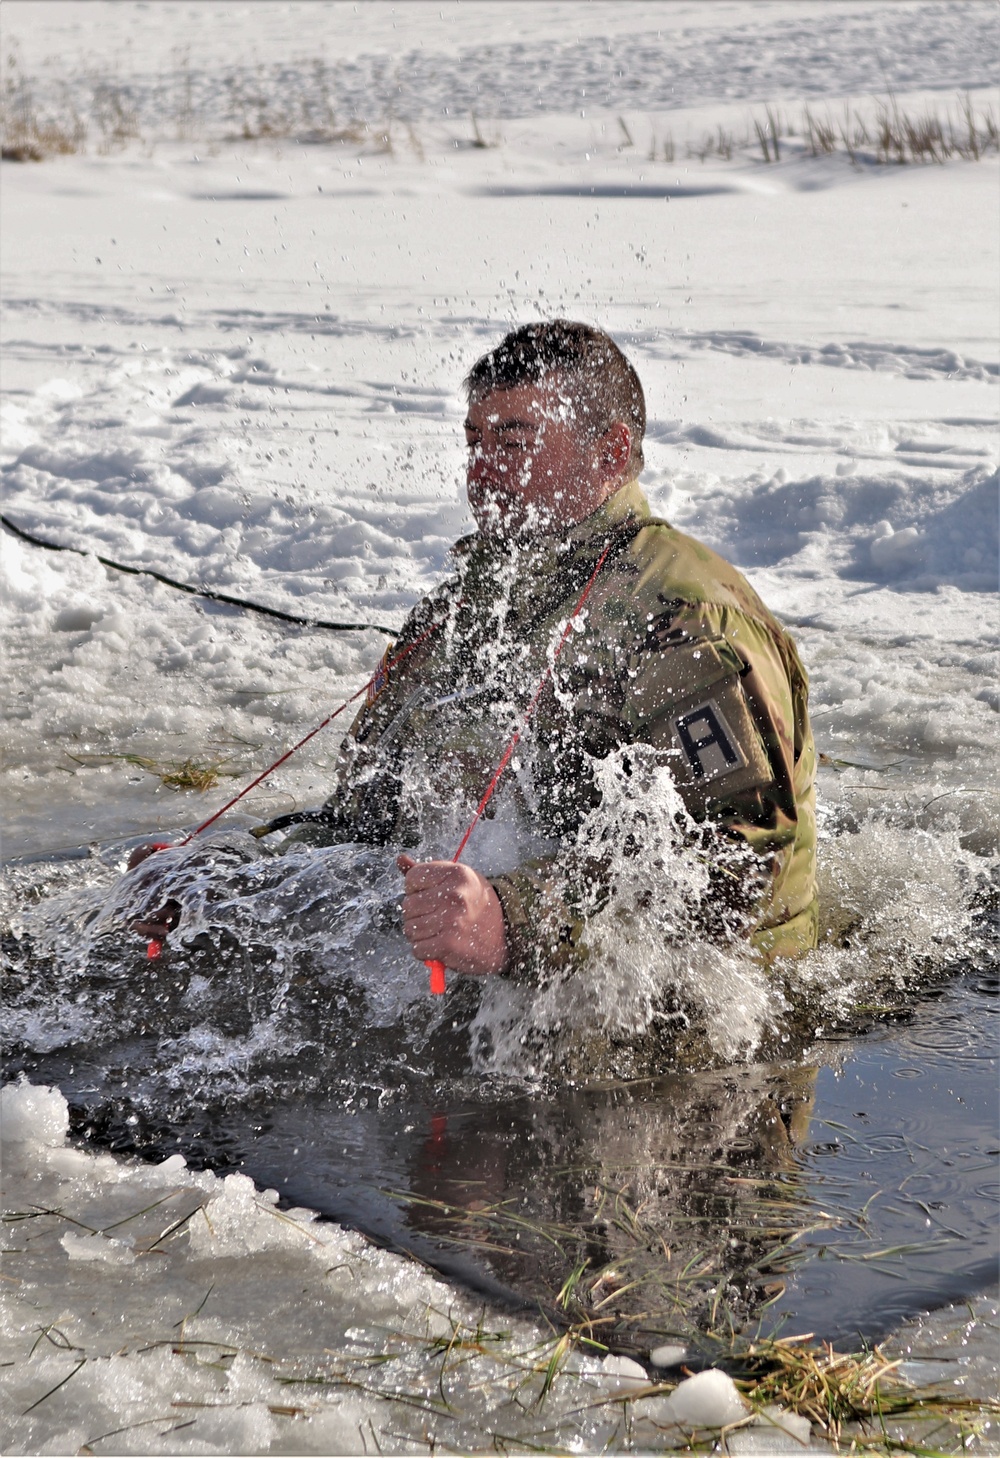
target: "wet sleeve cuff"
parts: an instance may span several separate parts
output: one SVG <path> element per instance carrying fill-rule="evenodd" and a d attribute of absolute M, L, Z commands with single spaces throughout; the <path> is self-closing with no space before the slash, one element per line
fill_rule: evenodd
<path fill-rule="evenodd" d="M 501 975 L 514 983 L 537 986 L 555 972 L 571 965 L 578 957 L 577 946 L 583 931 L 583 922 L 575 917 L 559 896 L 549 878 L 535 872 L 520 870 L 490 879 L 503 911 L 509 959 Z"/>

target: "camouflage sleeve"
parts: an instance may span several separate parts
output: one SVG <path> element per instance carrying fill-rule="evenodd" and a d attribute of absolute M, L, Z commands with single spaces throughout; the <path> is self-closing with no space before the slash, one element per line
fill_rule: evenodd
<path fill-rule="evenodd" d="M 502 907 L 507 939 L 508 960 L 503 975 L 513 982 L 534 985 L 574 964 L 579 955 L 579 944 L 585 928 L 585 919 L 578 908 L 573 907 L 557 857 L 525 862 L 514 871 L 490 878 Z"/>
<path fill-rule="evenodd" d="M 663 752 L 688 811 L 697 822 L 708 819 L 754 838 L 755 829 L 780 832 L 780 804 L 791 789 L 794 715 L 788 669 L 771 629 L 732 609 L 681 604 L 650 625 L 645 641 L 631 657 L 625 715 L 636 738 Z"/>
<path fill-rule="evenodd" d="M 662 751 L 671 767 L 678 790 L 692 819 L 747 847 L 756 857 L 756 917 L 762 923 L 779 922 L 801 910 L 812 898 L 814 811 L 812 792 L 814 753 L 808 718 L 806 677 L 791 640 L 775 625 L 726 606 L 678 604 L 652 626 L 632 663 L 626 712 L 636 737 Z"/>
<path fill-rule="evenodd" d="M 693 821 L 688 838 L 710 866 L 709 894 L 692 911 L 693 927 L 712 937 L 727 937 L 749 924 L 779 921 L 809 901 L 812 889 L 799 885 L 812 866 L 794 853 L 804 808 L 795 770 L 812 752 L 805 703 L 805 677 L 790 641 L 772 626 L 729 607 L 674 602 L 649 628 L 628 659 L 623 701 L 615 714 L 618 743 L 642 742 L 655 748 L 670 767 L 680 795 Z M 531 862 L 494 881 L 507 923 L 511 978 L 529 982 L 572 963 L 578 955 L 587 915 L 600 906 L 608 871 L 588 864 L 584 886 L 559 856 L 549 861 Z"/>

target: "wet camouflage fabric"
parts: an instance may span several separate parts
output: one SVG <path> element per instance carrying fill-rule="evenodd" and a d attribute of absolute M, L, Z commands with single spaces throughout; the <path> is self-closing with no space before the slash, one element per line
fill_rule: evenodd
<path fill-rule="evenodd" d="M 572 959 L 583 928 L 582 891 L 572 885 L 561 854 L 596 799 L 592 765 L 622 744 L 647 744 L 665 757 L 689 814 L 703 825 L 718 872 L 719 927 L 725 930 L 729 905 L 765 960 L 799 954 L 816 943 L 814 749 L 807 711 L 807 680 L 793 643 L 738 571 L 709 549 L 651 516 L 637 482 L 630 483 L 565 537 L 539 539 L 516 550 L 474 534 L 453 549 L 458 573 L 412 613 L 389 657 L 399 660 L 379 693 L 358 714 L 344 745 L 326 821 L 297 836 L 418 847 L 424 856 L 450 856 L 534 690 L 557 640 L 608 540 L 613 547 L 590 592 L 580 630 L 571 633 L 518 752 L 485 816 L 502 815 L 531 827 L 542 847 L 496 875 L 476 856 L 477 829 L 466 860 L 489 873 L 503 906 L 511 949 L 511 975 L 529 978 Z"/>

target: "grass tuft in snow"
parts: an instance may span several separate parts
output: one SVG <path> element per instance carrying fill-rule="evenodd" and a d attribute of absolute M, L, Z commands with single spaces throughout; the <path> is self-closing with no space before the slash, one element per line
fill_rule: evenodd
<path fill-rule="evenodd" d="M 8 53 L 0 86 L 0 135 L 3 159 L 22 162 L 93 150 L 105 155 L 167 136 L 212 144 L 237 141 L 352 147 L 370 154 L 394 155 L 403 133 L 414 156 L 424 161 L 424 148 L 412 118 L 398 118 L 387 101 L 382 115 L 358 116 L 337 92 L 337 71 L 320 58 L 302 64 L 293 82 L 281 66 L 230 66 L 221 76 L 221 86 L 208 95 L 187 50 L 178 47 L 142 103 L 137 86 L 122 81 L 116 71 L 87 73 L 62 79 L 26 75 L 15 48 Z M 846 102 L 841 112 L 815 112 L 806 104 L 797 122 L 772 102 L 749 116 L 742 135 L 721 125 L 685 148 L 688 158 L 771 164 L 798 157 L 847 156 L 854 165 L 890 165 L 979 159 L 1000 149 L 1000 131 L 992 105 L 976 105 L 967 92 L 948 105 L 907 112 L 891 90 L 867 109 Z M 489 152 L 503 145 L 497 123 L 486 128 L 475 110 L 469 112 L 471 136 L 452 145 Z M 669 130 L 659 135 L 655 123 L 650 128 L 649 161 L 673 164 L 678 151 Z M 618 154 L 636 151 L 636 119 L 618 115 Z M 391 95 L 390 75 L 379 75 L 374 95 Z"/>
<path fill-rule="evenodd" d="M 189 757 L 182 761 L 161 761 L 135 753 L 82 756 L 69 755 L 75 762 L 86 765 L 100 764 L 115 760 L 119 760 L 139 768 L 158 777 L 165 787 L 179 791 L 190 790 L 204 792 L 214 788 L 223 776 L 237 776 L 241 772 L 218 760 L 202 761 Z"/>
<path fill-rule="evenodd" d="M 437 1422 L 424 1431 L 429 1448 L 447 1445 L 454 1424 L 470 1418 L 454 1400 L 462 1368 L 474 1369 L 476 1390 L 484 1404 L 487 1424 L 515 1403 L 521 1419 L 516 1439 L 484 1428 L 481 1436 L 503 1452 L 508 1442 L 519 1451 L 562 1452 L 574 1432 L 586 1431 L 602 1411 L 621 1408 L 625 1433 L 640 1419 L 651 1419 L 663 1450 L 717 1451 L 717 1428 L 662 1423 L 643 1404 L 673 1394 L 682 1378 L 593 1393 L 593 1378 L 584 1383 L 574 1354 L 580 1335 L 574 1329 L 528 1345 L 510 1331 L 490 1328 L 484 1313 L 475 1327 L 438 1312 L 446 1329 L 434 1336 L 386 1329 L 380 1351 L 334 1352 L 319 1367 L 285 1367 L 281 1360 L 269 1359 L 275 1381 L 282 1386 L 322 1392 L 352 1391 L 397 1410 L 414 1410 Z M 846 1354 L 804 1336 L 758 1341 L 718 1355 L 719 1366 L 737 1372 L 736 1385 L 750 1406 L 746 1418 L 724 1430 L 775 1423 L 776 1412 L 796 1414 L 817 1427 L 834 1451 L 939 1454 L 962 1451 L 1000 1415 L 1000 1403 L 918 1389 L 905 1381 L 879 1347 Z M 305 1397 L 300 1404 L 269 1404 L 270 1412 L 289 1416 L 307 1412 L 313 1404 Z M 218 1343 L 205 1343 L 218 1349 L 223 1363 L 238 1350 Z M 525 1417 L 536 1419 L 537 1429 L 524 1428 Z M 631 1445 L 610 1441 L 612 1452 Z"/>
<path fill-rule="evenodd" d="M 292 141 L 308 145 L 347 145 L 377 154 L 393 154 L 393 117 L 390 111 L 380 120 L 339 116 L 328 66 L 320 59 L 314 60 L 307 85 L 297 90 L 276 83 L 274 73 L 263 66 L 230 68 L 222 77 L 222 92 L 209 111 L 199 97 L 189 51 L 179 50 L 173 53 L 174 68 L 159 78 L 154 105 L 156 114 L 145 119 L 154 134 L 173 133 L 178 140 L 240 141 Z M 105 156 L 146 140 L 140 124 L 140 110 L 132 89 L 113 75 L 93 74 L 57 82 L 47 76 L 29 77 L 22 68 L 16 48 L 7 53 L 0 88 L 0 136 L 3 161 L 40 162 L 54 156 L 96 151 Z M 422 158 L 422 147 L 411 123 L 405 123 L 412 150 Z M 496 143 L 484 140 L 473 145 L 492 146 Z M 474 132 L 481 134 L 473 116 Z"/>
<path fill-rule="evenodd" d="M 889 1361 L 878 1346 L 858 1353 L 838 1353 L 828 1344 L 816 1345 L 808 1335 L 786 1339 L 769 1339 L 751 1344 L 743 1358 L 755 1374 L 737 1382 L 756 1412 L 776 1405 L 810 1420 L 839 1448 L 842 1438 L 848 1438 L 850 1451 L 919 1452 L 944 1452 L 965 1447 L 964 1438 L 1000 1414 L 1000 1402 L 972 1400 L 956 1395 L 919 1390 L 898 1375 L 899 1360 Z M 934 1447 L 929 1446 L 931 1431 L 908 1437 L 896 1429 L 890 1434 L 888 1423 L 924 1424 L 929 1420 L 933 1425 Z"/>
<path fill-rule="evenodd" d="M 2 139 L 2 159 L 8 161 L 41 161 L 50 156 L 70 154 L 82 150 L 87 136 L 86 121 L 67 99 L 62 106 L 50 107 L 43 113 L 36 104 L 33 88 L 21 70 L 16 54 L 12 52 L 7 57 L 0 86 L 0 135 Z"/>
<path fill-rule="evenodd" d="M 720 126 L 687 149 L 688 156 L 704 162 L 708 157 L 729 161 L 740 153 L 769 165 L 799 154 L 817 158 L 845 154 L 853 164 L 901 165 L 919 163 L 942 163 L 953 158 L 975 161 L 1000 150 L 1000 132 L 995 111 L 988 105 L 977 110 L 968 92 L 943 111 L 931 107 L 921 112 L 906 112 L 891 92 L 869 113 L 845 103 L 842 113 L 814 113 L 807 104 L 797 125 L 777 108 L 768 104 L 762 116 L 753 115 L 742 138 Z M 655 137 L 649 160 L 656 160 L 657 148 Z"/>

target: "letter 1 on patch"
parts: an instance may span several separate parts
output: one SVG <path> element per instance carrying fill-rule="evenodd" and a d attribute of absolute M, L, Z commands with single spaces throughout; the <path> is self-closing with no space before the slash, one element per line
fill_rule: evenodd
<path fill-rule="evenodd" d="M 717 704 L 711 700 L 676 718 L 674 724 L 678 737 L 690 764 L 694 778 L 707 781 L 715 779 L 746 765 L 747 760 Z"/>

